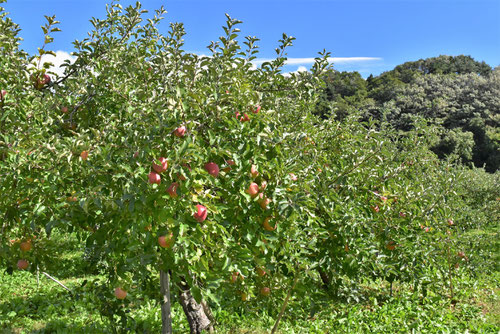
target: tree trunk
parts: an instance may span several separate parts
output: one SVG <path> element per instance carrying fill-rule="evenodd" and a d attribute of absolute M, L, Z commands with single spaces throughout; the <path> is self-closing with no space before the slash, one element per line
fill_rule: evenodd
<path fill-rule="evenodd" d="M 170 286 L 170 281 L 169 272 L 165 273 L 164 271 L 160 270 L 160 279 L 162 300 L 161 305 L 162 329 L 162 334 L 172 334 L 172 326 L 171 309 Z"/>
<path fill-rule="evenodd" d="M 186 282 L 183 279 L 179 285 L 179 299 L 182 306 L 190 327 L 190 334 L 200 334 L 204 330 L 213 331 L 213 327 L 208 315 L 203 306 L 203 302 L 199 304 L 190 293 L 190 289 Z M 206 304 L 205 307 L 209 307 Z"/>

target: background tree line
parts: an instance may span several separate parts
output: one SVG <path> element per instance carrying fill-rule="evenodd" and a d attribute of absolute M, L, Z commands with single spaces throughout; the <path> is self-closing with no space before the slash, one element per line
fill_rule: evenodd
<path fill-rule="evenodd" d="M 323 78 L 326 84 L 317 112 L 326 117 L 332 114 L 341 119 L 358 110 L 368 118 L 388 121 L 395 129 L 405 132 L 411 130 L 414 116 L 424 117 L 435 129 L 439 135 L 431 149 L 441 158 L 451 157 L 459 160 L 463 163 L 485 168 L 489 172 L 495 172 L 500 167 L 500 66 L 493 69 L 484 62 L 479 62 L 468 56 L 442 56 L 407 62 L 377 76 L 370 75 L 366 80 L 357 72 L 342 72 L 331 70 Z"/>

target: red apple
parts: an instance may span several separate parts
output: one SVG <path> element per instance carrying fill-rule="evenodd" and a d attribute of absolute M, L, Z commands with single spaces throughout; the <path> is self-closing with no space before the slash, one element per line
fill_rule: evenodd
<path fill-rule="evenodd" d="M 31 241 L 29 240 L 27 241 L 25 241 L 20 244 L 20 249 L 24 252 L 30 251 L 32 247 Z"/>
<path fill-rule="evenodd" d="M 263 210 L 266 210 L 268 205 L 270 204 L 272 200 L 271 199 L 266 197 L 263 193 L 260 193 L 258 202 L 260 206 Z"/>
<path fill-rule="evenodd" d="M 258 105 L 257 104 L 256 109 L 252 110 L 253 113 L 258 114 L 260 112 L 261 108 L 261 107 L 262 106 Z"/>
<path fill-rule="evenodd" d="M 41 81 L 43 85 L 46 85 L 50 83 L 51 81 L 51 79 L 49 75 L 48 74 L 44 74 L 42 81 Z"/>
<path fill-rule="evenodd" d="M 250 121 L 250 120 L 249 116 L 245 113 L 240 119 L 241 122 L 246 122 Z"/>
<path fill-rule="evenodd" d="M 406 215 L 404 212 L 399 212 L 399 216 L 403 218 L 407 216 Z"/>
<path fill-rule="evenodd" d="M 453 226 L 454 224 L 454 223 L 452 219 L 448 219 L 447 221 L 449 226 Z"/>
<path fill-rule="evenodd" d="M 264 287 L 260 289 L 260 293 L 264 296 L 269 296 L 271 292 L 271 291 L 269 287 Z"/>
<path fill-rule="evenodd" d="M 178 127 L 174 132 L 174 135 L 178 137 L 182 137 L 184 136 L 186 131 L 186 127 L 184 126 L 180 126 L 182 127 Z"/>
<path fill-rule="evenodd" d="M 80 155 L 81 159 L 83 160 L 87 160 L 89 153 L 88 151 L 82 151 Z"/>
<path fill-rule="evenodd" d="M 257 267 L 256 270 L 259 277 L 262 277 L 267 274 L 266 273 L 261 267 Z"/>
<path fill-rule="evenodd" d="M 208 212 L 206 207 L 203 206 L 198 204 L 196 207 L 197 211 L 194 213 L 193 217 L 199 222 L 203 222 L 207 217 Z"/>
<path fill-rule="evenodd" d="M 255 178 L 259 175 L 259 172 L 257 171 L 257 167 L 256 165 L 252 165 L 251 167 L 251 171 L 250 172 L 252 177 Z"/>
<path fill-rule="evenodd" d="M 26 270 L 28 268 L 29 264 L 27 260 L 22 259 L 18 261 L 17 264 L 18 269 L 22 270 Z"/>
<path fill-rule="evenodd" d="M 172 231 L 168 236 L 162 236 L 158 237 L 158 242 L 161 247 L 166 248 L 171 248 L 174 242 L 174 239 Z"/>
<path fill-rule="evenodd" d="M 226 161 L 228 166 L 223 169 L 224 171 L 224 172 L 228 173 L 231 169 L 230 165 L 231 166 L 236 164 L 235 163 L 233 160 L 228 160 Z"/>
<path fill-rule="evenodd" d="M 259 187 L 257 183 L 252 182 L 247 190 L 247 193 L 253 198 L 257 196 L 259 192 Z"/>
<path fill-rule="evenodd" d="M 230 282 L 232 283 L 236 283 L 238 279 L 239 273 L 240 272 L 233 272 L 231 275 Z"/>
<path fill-rule="evenodd" d="M 61 108 L 61 112 L 64 113 L 68 113 L 69 110 L 68 107 L 65 106 Z"/>
<path fill-rule="evenodd" d="M 122 300 L 126 298 L 127 294 L 127 292 L 121 288 L 119 287 L 118 286 L 115 290 L 114 295 L 115 293 L 116 298 Z"/>
<path fill-rule="evenodd" d="M 159 184 L 161 183 L 161 179 L 160 175 L 152 171 L 148 175 L 149 183 L 152 184 Z"/>
<path fill-rule="evenodd" d="M 153 163 L 152 167 L 155 172 L 159 174 L 167 170 L 168 166 L 168 162 L 166 158 L 162 157 L 161 156 L 158 160 L 160 163 L 160 165 Z"/>
<path fill-rule="evenodd" d="M 372 207 L 372 210 L 376 213 L 378 213 L 380 210 L 381 209 L 377 206 L 379 205 Z"/>
<path fill-rule="evenodd" d="M 298 178 L 297 177 L 294 173 L 289 173 L 290 179 L 293 181 L 297 181 Z"/>
<path fill-rule="evenodd" d="M 175 182 L 168 187 L 167 191 L 170 196 L 170 197 L 175 198 L 178 196 L 177 191 L 179 184 Z"/>
<path fill-rule="evenodd" d="M 138 158 L 139 154 L 139 153 L 137 150 L 135 153 L 134 151 L 133 158 Z"/>
<path fill-rule="evenodd" d="M 7 94 L 7 91 L 3 90 L 1 90 L 0 93 L 0 100 L 3 100 Z"/>
<path fill-rule="evenodd" d="M 275 227 L 272 227 L 269 223 L 269 221 L 274 217 L 267 217 L 263 222 L 263 226 L 266 231 L 273 231 L 277 228 L 277 224 Z"/>
<path fill-rule="evenodd" d="M 219 167 L 216 163 L 212 162 L 209 162 L 204 165 L 205 170 L 211 175 L 215 177 L 217 177 L 219 174 Z"/>
<path fill-rule="evenodd" d="M 260 191 L 264 191 L 267 187 L 267 182 L 265 181 L 263 181 L 261 182 Z"/>

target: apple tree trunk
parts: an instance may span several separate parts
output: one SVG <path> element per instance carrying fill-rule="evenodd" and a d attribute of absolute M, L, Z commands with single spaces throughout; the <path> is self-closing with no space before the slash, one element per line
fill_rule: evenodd
<path fill-rule="evenodd" d="M 201 333 L 205 330 L 209 332 L 213 332 L 213 325 L 210 319 L 211 315 L 207 305 L 202 302 L 198 303 L 191 294 L 190 289 L 187 283 L 183 280 L 179 285 L 179 300 L 182 306 L 190 327 L 190 334 L 197 334 Z"/>
<path fill-rule="evenodd" d="M 162 334 L 172 334 L 172 321 L 171 314 L 170 281 L 170 277 L 169 273 L 162 270 L 160 270 L 160 280 L 162 300 L 161 305 L 162 329 Z"/>

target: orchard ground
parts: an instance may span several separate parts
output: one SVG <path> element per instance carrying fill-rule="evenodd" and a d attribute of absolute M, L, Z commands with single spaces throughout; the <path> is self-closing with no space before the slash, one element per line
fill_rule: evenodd
<path fill-rule="evenodd" d="M 371 282 L 367 279 L 358 289 L 360 301 L 333 300 L 311 307 L 310 301 L 292 298 L 289 308 L 280 327 L 280 333 L 408 333 L 413 329 L 417 333 L 497 333 L 500 328 L 500 274 L 497 270 L 494 275 L 479 275 L 475 279 L 463 271 L 457 282 L 457 301 L 453 303 L 437 294 L 433 294 L 424 299 L 415 297 L 408 285 L 395 283 L 393 297 L 389 296 L 388 283 L 383 281 Z M 23 271 L 15 271 L 12 276 L 4 274 L 0 276 L 0 328 L 2 333 L 109 333 L 111 329 L 107 319 L 102 317 L 92 302 L 96 295 L 89 281 L 105 282 L 105 276 L 98 273 L 90 273 L 84 250 L 75 238 L 55 234 L 51 249 L 58 265 L 45 270 L 71 289 L 71 294 L 60 286 L 40 273 L 38 285 L 36 275 Z M 214 306 L 214 314 L 217 320 L 216 333 L 267 333 L 273 325 L 275 314 L 257 306 L 258 301 L 254 298 L 246 302 L 233 303 L 241 297 L 237 295 L 227 295 L 221 309 Z M 128 308 L 129 319 L 126 328 L 133 332 L 156 333 L 161 330 L 161 318 L 158 299 L 150 295 L 136 295 L 132 292 L 126 297 L 132 300 Z M 179 303 L 174 303 L 173 312 L 174 333 L 189 333 L 189 327 Z M 495 231 L 486 232 L 472 231 L 470 235 L 487 234 L 491 237 L 497 235 Z M 498 238 L 495 244 L 484 245 L 485 249 L 498 248 Z"/>

